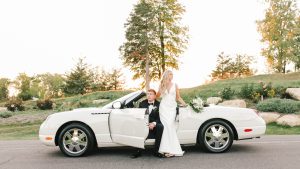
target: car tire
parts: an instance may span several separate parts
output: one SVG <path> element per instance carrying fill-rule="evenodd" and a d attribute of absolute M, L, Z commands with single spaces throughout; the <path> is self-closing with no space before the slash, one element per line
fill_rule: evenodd
<path fill-rule="evenodd" d="M 208 152 L 215 153 L 222 153 L 227 151 L 231 148 L 234 138 L 233 130 L 229 124 L 221 120 L 214 120 L 207 123 L 202 127 L 201 127 L 200 131 L 198 135 L 198 142 L 201 148 Z"/>
<path fill-rule="evenodd" d="M 93 149 L 95 145 L 95 140 L 93 135 L 89 128 L 86 125 L 78 123 L 72 123 L 63 128 L 63 129 L 60 133 L 58 139 L 58 144 L 60 149 L 63 153 L 64 154 L 70 157 L 78 157 L 86 155 L 90 153 Z"/>

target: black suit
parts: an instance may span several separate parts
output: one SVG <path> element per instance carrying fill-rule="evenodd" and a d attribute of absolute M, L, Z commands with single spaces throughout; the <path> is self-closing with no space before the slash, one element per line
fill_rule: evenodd
<path fill-rule="evenodd" d="M 149 123 L 156 122 L 156 125 L 153 130 L 149 130 L 149 134 L 147 138 L 152 139 L 154 138 L 155 140 L 155 151 L 157 151 L 158 152 L 160 144 L 163 131 L 163 127 L 164 128 L 160 120 L 159 113 L 159 108 L 160 102 L 156 100 L 155 99 L 153 107 L 157 107 L 151 110 L 153 111 L 149 112 Z M 147 99 L 146 99 L 139 104 L 139 108 L 148 108 L 150 104 L 149 104 Z"/>

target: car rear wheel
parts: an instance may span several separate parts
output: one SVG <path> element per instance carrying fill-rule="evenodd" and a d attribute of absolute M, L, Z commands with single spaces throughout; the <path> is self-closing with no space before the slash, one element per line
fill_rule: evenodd
<path fill-rule="evenodd" d="M 209 152 L 216 153 L 220 153 L 225 152 L 229 150 L 233 142 L 234 137 L 232 128 L 225 122 L 221 120 L 213 120 L 204 125 L 200 130 L 200 132 L 198 136 L 198 141 L 201 147 L 205 150 Z"/>
<path fill-rule="evenodd" d="M 94 147 L 95 143 L 93 135 L 89 128 L 82 124 L 78 123 L 73 123 L 69 125 L 68 125 L 63 129 L 59 135 L 59 137 L 58 144 L 61 151 L 66 155 L 72 157 L 77 157 L 85 155 L 89 153 Z"/>

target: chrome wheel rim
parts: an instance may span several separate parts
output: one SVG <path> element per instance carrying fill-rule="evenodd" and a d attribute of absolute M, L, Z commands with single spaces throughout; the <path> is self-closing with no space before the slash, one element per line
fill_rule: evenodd
<path fill-rule="evenodd" d="M 228 145 L 230 138 L 229 132 L 228 132 L 227 128 L 226 128 L 222 125 L 218 124 L 214 124 L 207 128 L 205 132 L 205 138 L 204 136 L 205 142 L 211 149 L 218 150 L 222 149 Z"/>
<path fill-rule="evenodd" d="M 80 129 L 76 128 L 71 128 L 73 129 L 70 129 L 64 134 L 63 139 L 63 145 L 66 151 L 67 151 L 72 154 L 79 154 L 86 150 L 88 142 L 87 134 Z"/>

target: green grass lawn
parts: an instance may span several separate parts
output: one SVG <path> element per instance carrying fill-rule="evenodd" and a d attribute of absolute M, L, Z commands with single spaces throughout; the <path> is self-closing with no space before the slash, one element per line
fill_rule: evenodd
<path fill-rule="evenodd" d="M 36 123 L 22 124 L 5 125 L 0 125 L 0 140 L 25 140 L 38 139 L 38 133 L 41 122 L 34 122 Z"/>
<path fill-rule="evenodd" d="M 278 74 L 258 75 L 249 77 L 224 80 L 220 80 L 212 83 L 199 86 L 191 88 L 182 89 L 181 94 L 184 100 L 189 100 L 194 97 L 199 95 L 204 98 L 210 97 L 213 96 L 218 96 L 218 92 L 220 92 L 223 88 L 228 87 L 230 87 L 237 92 L 240 91 L 241 87 L 244 85 L 249 84 L 253 84 L 254 86 L 258 86 L 260 81 L 261 82 L 267 83 L 271 82 L 274 87 L 280 86 L 285 87 L 300 87 L 300 72 L 296 72 L 298 73 Z"/>
<path fill-rule="evenodd" d="M 271 123 L 267 125 L 267 129 L 266 134 L 269 135 L 291 135 L 300 134 L 300 126 L 294 127 L 284 126 L 278 125 L 275 123 Z"/>

